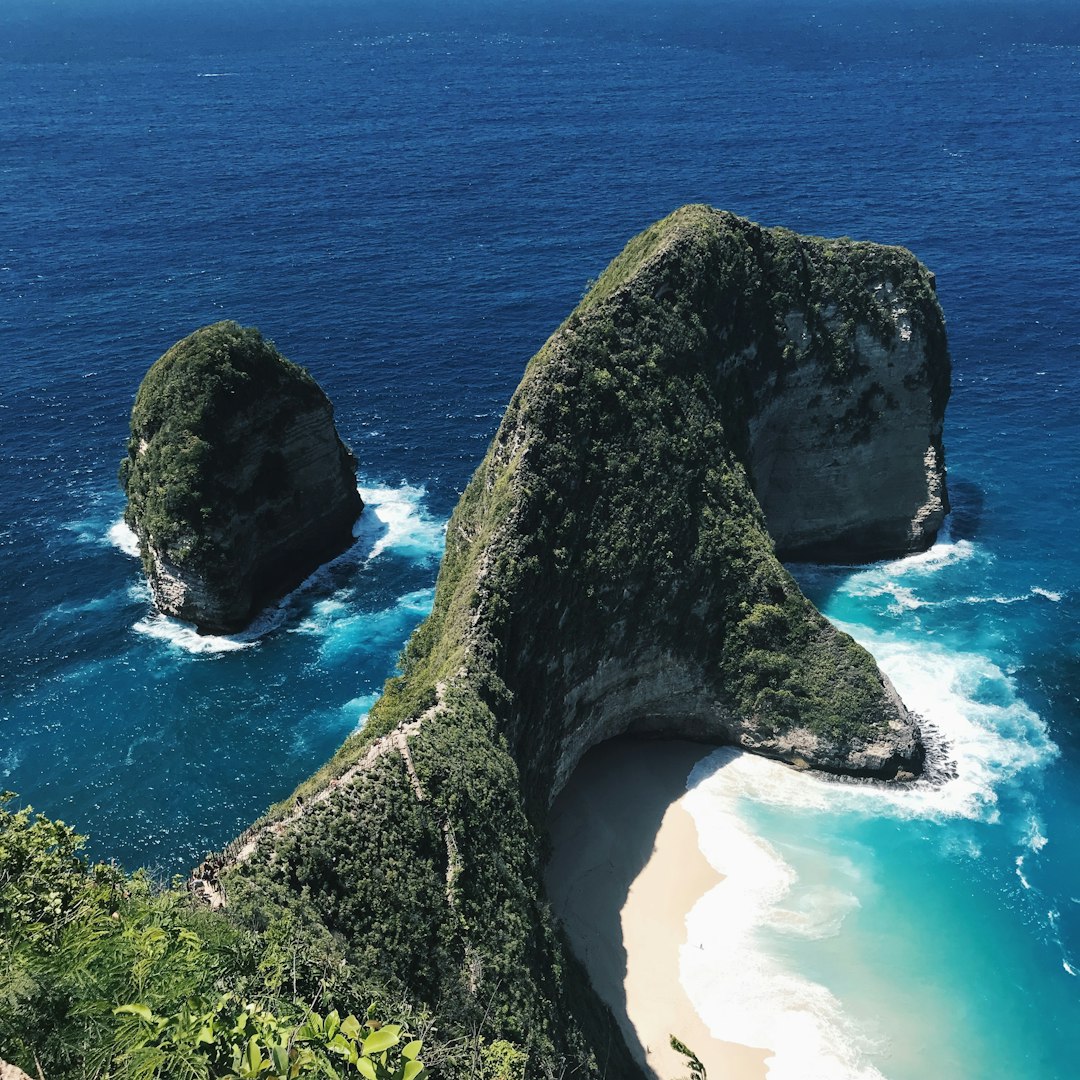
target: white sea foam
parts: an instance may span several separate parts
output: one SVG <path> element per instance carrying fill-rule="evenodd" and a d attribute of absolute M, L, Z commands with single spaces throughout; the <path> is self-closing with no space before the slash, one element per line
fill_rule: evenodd
<path fill-rule="evenodd" d="M 109 527 L 106 536 L 107 541 L 125 554 L 135 558 L 140 558 L 139 540 L 137 536 L 122 518 Z"/>
<path fill-rule="evenodd" d="M 320 652 L 324 660 L 331 660 L 336 656 L 354 652 L 359 648 L 380 647 L 402 641 L 409 626 L 430 613 L 434 596 L 434 588 L 426 588 L 401 595 L 391 607 L 376 611 L 359 610 L 336 595 L 315 603 L 309 615 L 290 632 L 313 635 L 320 638 Z"/>
<path fill-rule="evenodd" d="M 703 854 L 726 879 L 699 900 L 687 917 L 687 944 L 680 950 L 680 976 L 690 999 L 716 1038 L 772 1049 L 767 1071 L 771 1080 L 880 1080 L 881 1074 L 869 1063 L 868 1056 L 880 1047 L 846 1019 L 841 1004 L 828 989 L 791 971 L 762 944 L 763 932 L 796 937 L 819 937 L 838 932 L 845 916 L 858 905 L 857 899 L 838 886 L 800 890 L 796 872 L 767 840 L 755 834 L 739 813 L 742 784 L 730 781 L 730 769 L 746 760 L 775 772 L 783 766 L 726 750 L 724 767 L 713 771 L 715 756 L 698 767 L 683 803 L 696 820 Z"/>
<path fill-rule="evenodd" d="M 853 574 L 853 578 L 858 578 L 863 573 L 886 575 L 891 578 L 934 573 L 984 553 L 970 540 L 953 540 L 949 521 L 941 530 L 935 543 L 925 551 L 872 564 L 860 573 Z"/>
<path fill-rule="evenodd" d="M 997 822 L 999 790 L 1024 770 L 1046 764 L 1057 752 L 1041 719 L 1019 698 L 1012 677 L 985 655 L 949 649 L 937 639 L 838 623 L 872 653 L 910 708 L 921 715 L 945 746 L 956 773 L 944 781 L 895 786 L 837 781 L 728 748 L 718 750 L 695 768 L 684 803 L 695 819 L 703 853 L 725 879 L 698 902 L 687 918 L 688 944 L 680 954 L 680 973 L 688 994 L 715 1037 L 772 1049 L 775 1055 L 767 1061 L 769 1080 L 876 1080 L 881 1077 L 874 1058 L 888 1049 L 874 1034 L 857 1027 L 828 988 L 794 971 L 775 941 L 842 935 L 844 920 L 858 908 L 863 885 L 835 851 L 812 858 L 827 863 L 823 884 L 802 881 L 783 853 L 750 825 L 752 807 L 860 817 Z M 894 605 L 915 608 L 920 575 L 935 574 L 947 566 L 985 555 L 969 542 L 947 540 L 922 556 L 852 572 L 838 587 L 849 596 L 892 597 Z M 1025 857 L 1035 857 L 1047 841 L 1037 815 L 1030 813 L 1023 837 L 1025 851 L 1016 858 L 1016 874 L 1026 890 Z M 958 851 L 965 857 L 978 858 L 979 846 L 973 842 Z"/>
<path fill-rule="evenodd" d="M 350 700 L 342 709 L 355 718 L 355 731 L 361 730 L 367 720 L 369 712 L 381 695 L 381 692 L 374 692 Z"/>
<path fill-rule="evenodd" d="M 158 612 L 153 612 L 135 623 L 133 629 L 139 633 L 163 642 L 176 649 L 195 655 L 230 652 L 252 647 L 256 642 L 256 638 L 244 635 L 226 636 L 200 634 L 194 626 L 171 618 Z"/>
<path fill-rule="evenodd" d="M 907 611 L 929 606 L 930 602 L 918 597 L 912 588 L 891 581 L 877 582 L 868 573 L 864 579 L 857 576 L 849 581 L 842 589 L 847 595 L 870 598 L 891 597 L 892 602 L 887 609 L 892 613 L 897 614 Z"/>
<path fill-rule="evenodd" d="M 892 598 L 888 608 L 889 613 L 895 615 L 922 608 L 955 602 L 947 600 L 931 600 L 919 595 L 919 587 L 930 584 L 942 570 L 979 558 L 990 561 L 992 557 L 984 550 L 968 540 L 954 540 L 944 528 L 938 541 L 927 551 L 895 560 L 884 561 L 857 568 L 837 565 L 793 564 L 789 567 L 796 578 L 810 590 L 825 585 L 833 585 L 839 594 L 854 598 Z"/>
<path fill-rule="evenodd" d="M 366 506 L 353 530 L 361 557 L 370 559 L 389 551 L 413 558 L 441 557 L 445 539 L 445 522 L 440 522 L 429 515 L 423 505 L 426 493 L 424 488 L 403 484 L 397 487 L 377 486 L 358 488 Z"/>
<path fill-rule="evenodd" d="M 986 821 L 997 820 L 997 787 L 1022 770 L 1048 762 L 1058 753 L 1041 719 L 1017 696 L 1012 679 L 982 655 L 956 653 L 934 643 L 897 640 L 854 625 L 838 624 L 872 652 L 909 707 L 930 723 L 947 744 L 947 751 L 955 767 L 955 776 L 942 782 L 919 782 L 904 787 L 838 782 L 820 774 L 799 772 L 758 757 L 718 749 L 708 760 L 727 785 L 735 785 L 738 794 L 759 803 L 792 808 L 940 819 L 954 817 Z"/>
<path fill-rule="evenodd" d="M 1018 855 L 1015 860 L 1015 873 L 1020 882 L 1021 886 L 1026 890 L 1031 890 L 1031 885 L 1024 873 L 1024 869 L 1025 855 Z"/>
<path fill-rule="evenodd" d="M 1062 593 L 1036 586 L 1031 588 L 1031 594 L 1042 597 L 1052 602 L 1060 602 L 1062 599 Z"/>
<path fill-rule="evenodd" d="M 1031 814 L 1028 819 L 1025 840 L 1026 845 L 1033 853 L 1039 853 L 1046 845 L 1049 841 L 1047 837 L 1042 833 L 1042 824 L 1036 815 Z"/>

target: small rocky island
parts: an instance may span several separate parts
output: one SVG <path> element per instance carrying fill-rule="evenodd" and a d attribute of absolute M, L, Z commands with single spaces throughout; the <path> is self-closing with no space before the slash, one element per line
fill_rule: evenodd
<path fill-rule="evenodd" d="M 243 628 L 263 605 L 285 594 L 323 563 L 352 544 L 352 527 L 363 506 L 356 487 L 355 460 L 336 432 L 331 403 L 313 378 L 301 367 L 287 360 L 256 330 L 227 321 L 199 329 L 173 346 L 150 368 L 135 396 L 127 458 L 121 463 L 120 480 L 128 499 L 125 520 L 138 536 L 142 560 L 157 608 L 166 614 L 194 623 L 202 633 L 233 633 Z"/>

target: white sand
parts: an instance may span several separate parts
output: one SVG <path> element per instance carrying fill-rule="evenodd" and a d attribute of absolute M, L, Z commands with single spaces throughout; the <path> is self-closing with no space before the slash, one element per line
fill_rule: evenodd
<path fill-rule="evenodd" d="M 669 1047 L 671 1033 L 693 1049 L 712 1077 L 728 1080 L 764 1080 L 766 1051 L 714 1039 L 693 1008 L 679 980 L 679 949 L 686 944 L 685 916 L 702 895 L 723 880 L 699 852 L 695 822 L 678 801 L 684 795 L 687 775 L 709 748 L 686 742 L 608 742 L 587 755 L 554 805 L 550 821 L 553 853 L 545 878 L 555 912 L 562 920 L 574 950 L 589 972 L 596 989 L 616 1017 L 632 1052 L 660 1080 L 689 1076 L 686 1060 Z"/>

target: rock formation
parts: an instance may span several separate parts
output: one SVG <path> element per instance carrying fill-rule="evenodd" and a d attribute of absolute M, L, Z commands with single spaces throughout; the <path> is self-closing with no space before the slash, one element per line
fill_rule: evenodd
<path fill-rule="evenodd" d="M 226 853 L 222 872 L 230 904 L 287 906 L 307 924 L 323 925 L 353 962 L 419 1002 L 440 1002 L 446 1016 L 484 1015 L 494 1029 L 531 1047 L 556 1072 L 591 1046 L 608 1057 L 607 1075 L 637 1075 L 559 943 L 542 891 L 539 838 L 550 802 L 588 747 L 625 732 L 735 743 L 801 767 L 889 780 L 918 775 L 925 755 L 916 723 L 866 652 L 817 613 L 776 557 L 771 528 L 783 550 L 846 559 L 899 554 L 929 545 L 946 509 L 940 426 L 949 388 L 949 362 L 931 275 L 903 248 L 806 238 L 696 205 L 682 209 L 633 240 L 528 366 L 489 450 L 452 515 L 432 614 L 413 636 L 366 725 L 325 768 Z M 387 930 L 385 912 L 408 912 L 410 931 Z"/>
<path fill-rule="evenodd" d="M 331 403 L 306 371 L 282 357 L 256 330 L 225 321 L 198 330 L 169 349 L 149 370 L 135 398 L 127 457 L 121 467 L 121 481 L 128 498 L 125 520 L 136 532 L 155 603 L 162 612 L 192 622 L 203 632 L 234 632 L 244 627 L 262 605 L 282 595 L 352 543 L 352 526 L 363 507 L 356 486 L 354 458 L 336 434 Z"/>
<path fill-rule="evenodd" d="M 732 380 L 747 379 L 745 464 L 777 551 L 785 558 L 851 562 L 893 557 L 925 549 L 932 543 L 947 512 L 942 426 L 950 387 L 950 373 L 943 322 L 934 294 L 933 277 L 901 250 L 844 241 L 807 241 L 778 230 L 763 232 L 765 287 L 789 279 L 800 286 L 772 296 L 773 333 L 748 345 L 749 352 L 726 359 Z"/>

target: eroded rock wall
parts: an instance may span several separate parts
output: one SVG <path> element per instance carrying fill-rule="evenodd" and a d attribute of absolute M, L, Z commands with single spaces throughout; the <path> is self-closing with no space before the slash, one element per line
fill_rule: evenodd
<path fill-rule="evenodd" d="M 942 430 L 948 390 L 948 360 L 941 325 L 930 310 L 915 321 L 906 305 L 912 301 L 887 280 L 865 283 L 892 325 L 884 334 L 855 323 L 847 374 L 842 383 L 831 377 L 815 355 L 803 312 L 791 311 L 784 317 L 785 338 L 780 351 L 794 358 L 771 376 L 758 395 L 749 421 L 747 469 L 776 547 L 784 558 L 854 562 L 894 557 L 925 549 L 933 542 L 948 510 Z M 842 315 L 832 312 L 827 333 L 838 334 Z M 926 296 L 914 302 L 928 304 Z"/>
<path fill-rule="evenodd" d="M 133 408 L 131 439 L 122 477 L 129 499 L 127 520 L 137 533 L 155 603 L 162 612 L 194 623 L 205 632 L 230 632 L 241 629 L 264 604 L 284 594 L 352 542 L 352 526 L 362 508 L 352 456 L 336 434 L 331 403 L 307 373 L 284 359 L 254 331 L 224 322 L 195 332 L 167 352 L 148 372 Z"/>

